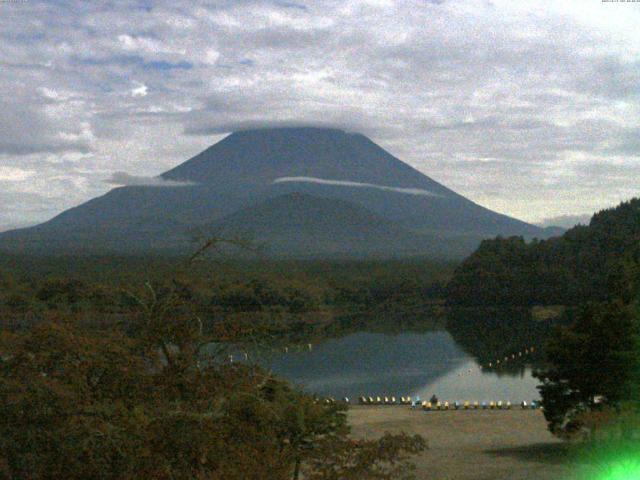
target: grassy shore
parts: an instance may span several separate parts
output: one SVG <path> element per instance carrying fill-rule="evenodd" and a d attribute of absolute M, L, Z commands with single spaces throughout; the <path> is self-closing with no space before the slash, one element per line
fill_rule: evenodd
<path fill-rule="evenodd" d="M 361 438 L 374 438 L 387 431 L 393 433 L 404 431 L 410 434 L 420 434 L 428 441 L 429 449 L 415 458 L 417 479 L 458 480 L 522 480 L 526 479 L 547 480 L 577 480 L 585 477 L 577 472 L 578 466 L 570 461 L 566 444 L 553 437 L 547 430 L 543 414 L 540 410 L 462 411 L 425 412 L 404 406 L 352 406 L 349 411 L 349 421 L 353 429 L 354 436 Z"/>

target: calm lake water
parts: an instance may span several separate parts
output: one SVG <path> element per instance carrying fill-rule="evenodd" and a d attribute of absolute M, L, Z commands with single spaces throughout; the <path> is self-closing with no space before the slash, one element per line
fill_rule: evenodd
<path fill-rule="evenodd" d="M 263 362 L 265 366 L 281 376 L 304 388 L 308 392 L 324 396 L 357 398 L 362 395 L 371 396 L 395 396 L 418 395 L 425 400 L 435 393 L 440 400 L 501 401 L 521 402 L 540 398 L 536 386 L 539 381 L 531 376 L 531 369 L 525 366 L 519 374 L 498 374 L 494 371 L 481 371 L 476 361 L 459 347 L 449 333 L 441 330 L 422 333 L 407 333 L 393 334 L 360 332 L 334 339 L 328 339 L 313 346 L 311 351 L 290 349 L 289 353 L 274 354 Z"/>

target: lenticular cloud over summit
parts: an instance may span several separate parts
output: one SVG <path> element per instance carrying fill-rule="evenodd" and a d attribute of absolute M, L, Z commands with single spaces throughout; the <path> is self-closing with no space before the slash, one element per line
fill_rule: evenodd
<path fill-rule="evenodd" d="M 414 188 L 404 188 L 381 185 L 345 180 L 336 180 L 302 176 L 296 176 L 294 177 L 282 177 L 278 178 L 273 181 L 274 184 L 281 183 L 311 183 L 325 185 L 339 186 L 361 188 L 372 188 L 387 191 L 413 195 L 419 195 L 440 197 L 441 195 L 424 189 Z"/>

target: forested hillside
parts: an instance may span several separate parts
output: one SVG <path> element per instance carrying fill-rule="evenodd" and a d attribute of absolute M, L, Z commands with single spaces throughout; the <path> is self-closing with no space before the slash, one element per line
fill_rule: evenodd
<path fill-rule="evenodd" d="M 400 263 L 275 263 L 232 265 L 204 260 L 178 264 L 175 259 L 115 258 L 45 258 L 0 256 L 0 478 L 52 480 L 212 479 L 247 480 L 410 478 L 409 456 L 424 450 L 427 442 L 419 435 L 385 434 L 375 439 L 353 440 L 346 416 L 347 403 L 321 402 L 252 362 L 229 362 L 227 348 L 241 348 L 245 353 L 257 345 L 266 347 L 273 342 L 289 342 L 309 333 L 317 318 L 330 320 L 341 311 L 357 311 L 372 304 L 398 303 L 439 294 L 435 267 Z M 429 270 L 433 275 L 431 286 L 420 283 Z M 402 279 L 413 271 L 410 283 Z"/>
<path fill-rule="evenodd" d="M 457 268 L 448 286 L 447 299 L 453 313 L 485 307 L 497 307 L 487 319 L 452 315 L 448 322 L 449 329 L 467 341 L 473 351 L 474 342 L 482 342 L 492 324 L 498 324 L 505 344 L 513 340 L 511 330 L 532 340 L 544 342 L 544 368 L 536 373 L 541 382 L 540 389 L 545 417 L 551 432 L 565 438 L 580 436 L 595 439 L 598 434 L 630 441 L 639 428 L 640 394 L 640 199 L 633 199 L 612 209 L 601 211 L 593 216 L 589 225 L 575 227 L 560 237 L 527 243 L 521 237 L 501 238 L 484 241 L 478 249 Z M 521 307 L 528 312 L 533 305 L 563 305 L 561 317 L 554 322 L 545 321 L 527 322 L 520 319 L 508 307 Z M 501 309 L 508 312 L 503 319 L 498 313 Z"/>
<path fill-rule="evenodd" d="M 224 320 L 237 325 L 247 321 L 255 325 L 263 320 L 271 330 L 286 336 L 307 335 L 310 325 L 324 326 L 340 316 L 371 312 L 409 312 L 430 310 L 443 303 L 446 283 L 453 269 L 453 264 L 429 262 L 425 260 L 367 261 L 219 261 L 212 258 L 203 259 L 199 262 L 185 263 L 173 258 L 115 257 L 44 257 L 0 256 L 0 326 L 13 330 L 34 325 L 53 315 L 72 315 L 86 324 L 108 327 L 129 323 L 135 309 L 136 299 L 148 293 L 147 283 L 158 292 L 174 291 L 194 309 L 206 327 Z"/>
<path fill-rule="evenodd" d="M 589 301 L 603 301 L 613 296 L 628 301 L 640 282 L 640 199 L 636 198 L 613 208 L 596 213 L 588 226 L 578 226 L 566 232 L 563 236 L 540 241 L 536 240 L 528 243 L 521 237 L 499 238 L 483 241 L 478 249 L 457 268 L 448 288 L 448 301 L 450 305 L 465 306 L 529 305 L 546 304 L 576 305 Z"/>

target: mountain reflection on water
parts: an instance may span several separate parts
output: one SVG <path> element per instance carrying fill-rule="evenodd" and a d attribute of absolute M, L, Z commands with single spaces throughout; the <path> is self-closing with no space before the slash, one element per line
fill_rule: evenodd
<path fill-rule="evenodd" d="M 536 389 L 538 381 L 531 376 L 530 358 L 515 360 L 501 369 L 487 369 L 487 359 L 498 358 L 534 343 L 540 343 L 548 327 L 533 324 L 531 319 L 519 312 L 504 313 L 500 318 L 492 316 L 479 323 L 482 314 L 476 312 L 470 318 L 471 322 L 461 331 L 463 320 L 458 311 L 450 332 L 428 328 L 424 332 L 380 333 L 379 323 L 373 330 L 352 332 L 338 338 L 330 338 L 313 345 L 312 349 L 291 350 L 287 353 L 277 353 L 263 361 L 264 367 L 317 395 L 355 398 L 362 395 L 420 396 L 424 398 L 435 394 L 441 399 L 483 401 L 500 400 L 516 402 L 540 398 Z"/>

